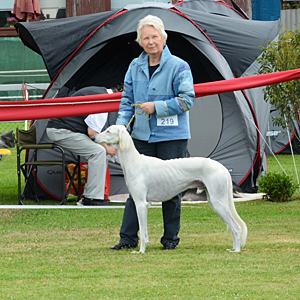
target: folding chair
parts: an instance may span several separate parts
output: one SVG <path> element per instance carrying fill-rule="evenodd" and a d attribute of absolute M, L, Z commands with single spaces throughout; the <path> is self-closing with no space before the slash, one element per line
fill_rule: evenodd
<path fill-rule="evenodd" d="M 62 170 L 62 180 L 61 184 L 62 194 L 61 192 L 62 198 L 61 205 L 66 204 L 67 196 L 68 198 L 72 185 L 78 196 L 78 201 L 80 198 L 81 185 L 80 174 L 80 156 L 77 156 L 77 161 L 66 161 L 64 149 L 54 143 L 36 144 L 36 127 L 32 126 L 29 130 L 22 130 L 17 128 L 16 133 L 17 155 L 18 192 L 19 205 L 24 205 L 25 193 L 25 188 L 28 187 L 33 195 L 36 202 L 40 202 L 38 195 L 38 166 L 61 166 Z M 55 160 L 38 160 L 38 151 L 47 149 L 60 152 L 61 159 Z M 21 152 L 25 150 L 33 150 L 32 161 L 21 162 Z M 21 174 L 23 174 L 25 179 L 25 185 L 21 193 Z M 70 183 L 67 191 L 66 192 L 65 181 L 66 178 L 65 173 L 69 177 Z M 73 173 L 71 175 L 67 166 L 72 163 L 75 165 Z M 74 183 L 74 179 L 77 172 L 78 178 L 78 187 L 77 189 Z M 30 176 L 34 178 L 30 180 Z"/>

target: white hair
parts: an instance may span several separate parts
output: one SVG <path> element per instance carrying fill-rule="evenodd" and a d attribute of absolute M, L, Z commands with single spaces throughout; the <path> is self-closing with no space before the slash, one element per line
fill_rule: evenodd
<path fill-rule="evenodd" d="M 153 26 L 159 33 L 164 40 L 168 39 L 167 38 L 167 34 L 164 29 L 164 25 L 161 19 L 157 17 L 152 15 L 149 15 L 145 17 L 138 22 L 137 32 L 137 36 L 136 40 L 141 46 L 141 35 L 142 29 L 146 26 Z"/>

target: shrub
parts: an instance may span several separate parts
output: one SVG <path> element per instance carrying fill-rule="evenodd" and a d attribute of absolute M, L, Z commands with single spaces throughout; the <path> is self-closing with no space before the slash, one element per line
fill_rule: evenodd
<path fill-rule="evenodd" d="M 266 175 L 262 176 L 260 180 L 258 180 L 259 184 L 260 191 L 266 194 L 262 197 L 268 201 L 279 202 L 284 202 L 291 201 L 291 198 L 299 186 L 298 184 L 294 184 L 289 176 L 283 173 L 271 173 L 271 172 Z"/>

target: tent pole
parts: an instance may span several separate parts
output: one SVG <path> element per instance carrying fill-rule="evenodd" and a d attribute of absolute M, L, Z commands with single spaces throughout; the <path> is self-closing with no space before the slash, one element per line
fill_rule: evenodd
<path fill-rule="evenodd" d="M 299 179 L 296 165 L 294 155 L 293 148 L 291 142 L 290 132 L 289 129 L 290 131 L 286 118 L 285 114 L 284 117 L 286 125 L 288 137 L 289 142 L 290 146 L 291 153 L 293 161 L 295 172 L 297 180 L 298 185 L 299 187 Z M 300 194 L 299 190 L 297 190 L 298 192 L 298 194 Z"/>

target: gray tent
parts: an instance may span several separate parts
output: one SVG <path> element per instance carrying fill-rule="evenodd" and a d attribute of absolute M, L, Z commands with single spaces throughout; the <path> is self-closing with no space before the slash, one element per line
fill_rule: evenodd
<path fill-rule="evenodd" d="M 300 131 L 298 125 L 296 121 L 292 124 L 289 125 L 289 129 L 284 129 L 280 126 L 275 125 L 272 118 L 276 118 L 280 116 L 279 112 L 271 106 L 270 117 L 268 123 L 268 129 L 266 135 L 266 140 L 267 144 L 265 149 L 266 155 L 277 154 L 291 154 L 293 151 L 293 154 L 300 154 L 300 141 L 294 136 L 296 135 L 300 138 Z"/>
<path fill-rule="evenodd" d="M 167 43 L 172 53 L 187 61 L 191 67 L 195 84 L 252 75 L 258 70 L 256 59 L 260 54 L 260 46 L 267 46 L 267 42 L 276 38 L 280 27 L 280 21 L 265 22 L 249 20 L 235 3 L 234 8 L 220 1 L 208 0 L 199 1 L 181 1 L 177 5 L 158 3 L 144 3 L 140 5 L 129 5 L 119 11 L 113 11 L 46 22 L 21 23 L 17 25 L 21 38 L 25 45 L 42 55 L 50 77 L 52 81 L 43 98 L 64 97 L 83 87 L 95 85 L 110 87 L 122 82 L 130 61 L 141 53 L 141 49 L 135 41 L 138 20 L 149 14 L 156 15 L 163 20 L 168 36 Z M 228 168 L 234 181 L 246 192 L 257 192 L 256 178 L 260 175 L 264 150 L 264 146 L 257 129 L 265 135 L 269 113 L 269 106 L 263 101 L 262 87 L 250 90 L 232 92 L 196 99 L 190 114 L 192 138 L 189 143 L 189 152 L 191 156 L 200 156 L 209 157 L 218 161 Z M 119 166 L 110 166 L 111 176 L 111 194 L 123 193 L 124 184 Z M 59 180 L 59 176 L 50 178 L 46 170 L 40 172 L 40 182 L 45 190 L 55 194 L 55 180 Z M 35 121 L 38 128 L 39 140 L 46 140 L 44 130 L 47 120 Z"/>

